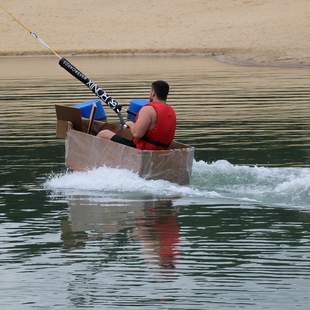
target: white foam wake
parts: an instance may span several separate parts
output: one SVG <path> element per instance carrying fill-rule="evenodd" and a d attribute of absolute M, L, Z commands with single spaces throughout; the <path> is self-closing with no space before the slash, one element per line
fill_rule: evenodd
<path fill-rule="evenodd" d="M 251 199 L 262 203 L 283 204 L 294 205 L 292 204 L 310 205 L 310 168 L 276 168 L 252 166 L 246 166 L 234 165 L 224 160 L 209 164 L 203 161 L 194 162 L 192 185 L 199 188 L 207 188 L 210 190 L 214 190 L 219 193 L 242 199 Z"/>
<path fill-rule="evenodd" d="M 101 194 L 114 196 L 113 194 L 118 193 L 123 195 L 130 194 L 135 194 L 136 196 L 147 195 L 162 197 L 189 196 L 202 197 L 200 196 L 214 197 L 218 194 L 207 191 L 197 189 L 187 186 L 181 186 L 162 180 L 145 180 L 134 173 L 125 169 L 117 169 L 105 167 L 102 167 L 84 172 L 68 172 L 56 175 L 51 175 L 43 185 L 47 189 L 65 193 L 66 192 L 71 194 L 86 193 Z"/>
<path fill-rule="evenodd" d="M 45 188 L 54 192 L 60 192 L 64 194 L 77 195 L 83 194 L 90 195 L 102 195 L 106 197 L 141 198 L 147 196 L 166 197 L 179 197 L 188 198 L 190 204 L 192 198 L 198 199 L 203 204 L 207 198 L 225 198 L 243 201 L 250 201 L 262 204 L 301 205 L 310 205 L 310 168 L 276 168 L 234 165 L 226 161 L 222 160 L 213 163 L 209 163 L 202 161 L 195 161 L 193 167 L 192 181 L 190 186 L 181 186 L 162 180 L 145 180 L 134 173 L 124 169 L 117 169 L 102 167 L 84 172 L 68 172 L 50 176 L 44 183 Z"/>

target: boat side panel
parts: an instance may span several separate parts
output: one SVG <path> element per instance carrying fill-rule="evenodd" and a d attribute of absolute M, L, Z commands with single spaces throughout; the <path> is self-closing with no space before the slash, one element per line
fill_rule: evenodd
<path fill-rule="evenodd" d="M 182 144 L 179 145 L 179 148 L 162 151 L 143 151 L 94 136 L 81 132 L 72 129 L 67 132 L 66 147 L 66 166 L 74 170 L 87 170 L 102 166 L 127 169 L 137 173 L 142 177 L 149 179 L 162 179 L 183 185 L 189 184 L 191 174 L 194 155 L 194 148 L 185 145 L 181 148 Z"/>
<path fill-rule="evenodd" d="M 66 166 L 75 170 L 87 170 L 98 167 L 103 166 L 128 169 L 134 172 L 139 173 L 142 162 L 142 156 L 141 152 L 133 148 L 113 142 L 113 141 L 103 139 L 81 132 L 74 130 L 70 130 L 67 132 L 66 147 Z"/>
<path fill-rule="evenodd" d="M 143 177 L 147 179 L 162 179 L 167 180 L 171 182 L 176 183 L 183 185 L 189 184 L 191 175 L 194 155 L 194 148 L 190 147 L 176 149 L 165 151 L 143 152 L 143 160 L 139 174 Z"/>

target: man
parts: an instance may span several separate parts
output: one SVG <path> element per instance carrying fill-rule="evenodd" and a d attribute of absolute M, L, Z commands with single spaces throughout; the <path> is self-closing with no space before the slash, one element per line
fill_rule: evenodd
<path fill-rule="evenodd" d="M 109 130 L 103 130 L 98 133 L 99 137 L 112 140 L 113 141 L 140 149 L 145 150 L 161 150 L 168 149 L 174 138 L 176 127 L 176 114 L 172 107 L 166 104 L 167 97 L 169 92 L 169 86 L 167 82 L 159 80 L 152 83 L 150 94 L 150 102 L 143 106 L 137 115 L 135 123 L 129 121 L 126 123 L 133 137 L 133 140 L 129 140 L 119 136 Z"/>

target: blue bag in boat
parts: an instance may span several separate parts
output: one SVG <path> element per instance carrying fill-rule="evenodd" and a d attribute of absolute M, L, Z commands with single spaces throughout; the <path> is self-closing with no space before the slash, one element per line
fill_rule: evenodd
<path fill-rule="evenodd" d="M 77 104 L 76 104 L 72 107 L 77 108 L 81 111 L 81 116 L 85 118 L 89 118 L 90 116 L 91 111 L 92 107 L 94 104 L 96 105 L 95 120 L 105 121 L 106 120 L 106 116 L 104 108 L 102 104 L 101 100 L 97 99 L 91 99 L 84 102 Z"/>
<path fill-rule="evenodd" d="M 149 100 L 147 99 L 133 99 L 129 102 L 129 106 L 127 112 L 127 119 L 131 121 L 134 121 L 139 111 L 145 104 L 149 103 Z"/>

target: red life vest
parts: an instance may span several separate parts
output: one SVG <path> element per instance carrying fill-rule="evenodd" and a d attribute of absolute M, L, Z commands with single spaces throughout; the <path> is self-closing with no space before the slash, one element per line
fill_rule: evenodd
<path fill-rule="evenodd" d="M 143 106 L 152 106 L 156 112 L 156 124 L 154 128 L 147 131 L 143 138 L 134 138 L 133 142 L 135 143 L 137 149 L 150 150 L 163 150 L 168 149 L 173 140 L 175 135 L 176 125 L 176 114 L 173 108 L 165 103 L 157 102 L 152 102 Z"/>

